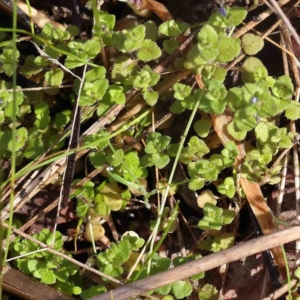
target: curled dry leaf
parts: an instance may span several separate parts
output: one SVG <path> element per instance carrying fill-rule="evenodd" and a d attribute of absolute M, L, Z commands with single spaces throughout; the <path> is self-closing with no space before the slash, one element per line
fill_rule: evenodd
<path fill-rule="evenodd" d="M 27 4 L 22 1 L 18 0 L 17 3 L 18 7 L 26 14 L 29 16 L 31 15 L 32 16 L 32 20 L 41 28 L 42 28 L 48 23 L 52 23 L 50 24 L 54 27 L 52 28 L 59 28 L 63 30 L 66 30 L 66 27 L 63 25 L 53 20 L 43 13 L 37 10 L 31 6 L 31 10 L 30 14 L 28 8 Z"/>
<path fill-rule="evenodd" d="M 92 219 L 91 220 L 87 222 L 85 229 L 85 236 L 88 241 L 93 242 L 99 241 L 105 234 L 105 230 L 103 226 L 98 222 L 97 222 Z"/>
<path fill-rule="evenodd" d="M 210 203 L 214 205 L 218 204 L 217 203 L 216 197 L 212 192 L 211 190 L 204 190 L 204 191 L 200 193 L 197 199 L 197 203 L 199 207 L 204 208 L 205 203 Z"/>
<path fill-rule="evenodd" d="M 138 197 L 138 196 L 142 196 L 143 194 L 141 190 L 139 189 L 137 189 L 131 186 L 128 186 L 129 191 L 134 195 Z M 144 178 L 139 178 L 138 180 L 141 186 L 145 188 L 146 190 L 147 186 L 147 180 Z"/>
<path fill-rule="evenodd" d="M 132 9 L 133 9 L 135 13 L 142 17 L 147 17 L 149 16 L 149 12 L 152 11 L 156 14 L 157 14 L 159 18 L 163 21 L 167 21 L 173 19 L 173 17 L 166 7 L 162 4 L 154 0 L 130 0 L 126 2 Z"/>

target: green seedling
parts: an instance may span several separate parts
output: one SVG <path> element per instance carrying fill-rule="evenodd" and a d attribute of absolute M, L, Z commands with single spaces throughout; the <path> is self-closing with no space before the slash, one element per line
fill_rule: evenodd
<path fill-rule="evenodd" d="M 126 273 L 132 281 L 170 268 L 171 259 L 159 257 L 157 251 L 167 234 L 176 230 L 178 209 L 165 207 L 169 195 L 177 196 L 174 190 L 170 191 L 178 161 L 187 171 L 187 179 L 179 183 L 188 182 L 188 189 L 198 191 L 208 182 L 216 187 L 222 197 L 234 198 L 237 190 L 234 166 L 238 151 L 235 142 L 229 142 L 222 148 L 213 149 L 207 140 L 213 129 L 212 115 L 229 114 L 233 117 L 226 129 L 232 138 L 248 146 L 245 158 L 239 170 L 242 177 L 259 182 L 268 172 L 272 184 L 278 183 L 281 165 L 268 169 L 281 150 L 290 148 L 294 142 L 294 135 L 276 125 L 276 117 L 283 114 L 289 120 L 300 119 L 300 105 L 291 100 L 294 91 L 291 79 L 285 75 L 278 78 L 269 75 L 262 61 L 255 57 L 247 57 L 240 65 L 241 82 L 239 86 L 228 88 L 225 64 L 230 63 L 242 53 L 255 56 L 263 46 L 263 41 L 258 35 L 246 34 L 240 38 L 233 38 L 234 29 L 246 18 L 247 11 L 240 7 L 222 7 L 211 16 L 207 22 L 196 26 L 201 28 L 187 53 L 174 62 L 172 71 L 178 72 L 184 68 L 201 77 L 203 87 L 199 88 L 177 83 L 162 95 L 159 86 L 173 74 L 155 73 L 152 69 L 165 53 L 172 53 L 178 49 L 180 39 L 192 28 L 188 23 L 171 20 L 157 26 L 152 20 L 121 31 L 114 30 L 116 17 L 98 9 L 96 1 L 89 1 L 88 6 L 94 13 L 93 38 L 85 40 L 78 38 L 79 29 L 71 25 L 66 31 L 54 29 L 48 23 L 39 35 L 28 33 L 33 39 L 38 51 L 38 56 L 29 55 L 20 61 L 21 50 L 17 50 L 16 43 L 23 41 L 16 38 L 16 34 L 28 34 L 23 30 L 1 28 L 0 33 L 14 32 L 13 42 L 0 34 L 0 71 L 8 77 L 13 76 L 13 83 L 0 81 L 0 157 L 3 161 L 11 159 L 14 165 L 30 161 L 23 169 L 12 173 L 11 178 L 4 178 L 1 188 L 28 173 L 66 156 L 87 149 L 96 150 L 88 155 L 94 169 L 104 169 L 102 176 L 109 176 L 97 187 L 91 182 L 77 188 L 71 196 L 77 198 L 76 212 L 79 219 L 78 228 L 86 221 L 85 237 L 93 243 L 95 252 L 95 243 L 103 233 L 101 222 L 113 211 L 122 212 L 132 195 L 143 197 L 145 205 L 149 208 L 148 198 L 159 190 L 147 192 L 148 169 L 152 167 L 162 170 L 174 161 L 168 179 L 159 181 L 163 190 L 157 218 L 150 226 L 153 231 L 143 250 L 144 239 L 128 236 L 96 256 L 96 266 L 103 272 L 112 276 L 125 278 Z M 86 64 L 90 66 L 84 79 L 78 106 L 87 111 L 85 120 L 92 118 L 93 112 L 101 119 L 115 104 L 124 107 L 131 92 L 135 91 L 150 107 L 110 135 L 104 129 L 91 136 L 85 136 L 82 146 L 63 153 L 57 151 L 62 147 L 70 131 L 63 128 L 73 119 L 71 109 L 60 110 L 53 99 L 60 93 L 58 88 L 66 81 L 72 81 L 72 90 L 67 100 L 74 102 L 79 92 L 81 78 L 72 70 Z M 50 256 L 45 250 L 20 259 L 15 263 L 26 272 L 48 284 L 53 284 L 68 295 L 79 294 L 84 299 L 106 291 L 104 286 L 95 286 L 82 292 L 77 269 L 68 265 L 60 258 Z M 178 144 L 172 142 L 172 138 L 159 132 L 149 133 L 146 138 L 145 153 L 143 157 L 136 151 L 123 149 L 117 142 L 114 147 L 109 140 L 121 134 L 135 135 L 142 133 L 152 122 L 150 115 L 163 99 L 174 99 L 170 111 L 175 115 L 189 110 L 191 116 Z M 199 243 L 198 248 L 216 252 L 227 248 L 234 243 L 234 233 L 221 230 L 233 221 L 235 214 L 231 211 L 206 203 L 203 208 L 204 218 L 199 221 L 198 227 L 206 232 L 207 238 Z M 191 295 L 193 291 L 192 280 L 203 279 L 204 273 L 191 278 L 168 285 L 151 292 L 174 299 L 182 299 Z M 52 90 L 35 92 L 22 91 L 16 84 L 17 71 L 27 78 L 39 77 Z M 33 243 L 17 239 L 11 249 L 12 253 L 24 254 L 39 249 Z M 201 285 L 198 294 L 198 299 L 218 299 L 218 292 L 212 285 Z M 119 54 L 108 68 L 104 50 L 109 47 Z M 60 141 L 52 150 L 51 156 L 42 161 L 38 159 L 52 144 L 55 139 Z M 42 231 L 38 237 L 45 242 L 52 240 L 50 232 Z M 56 233 L 54 248 L 62 249 L 61 234 Z M 188 257 L 172 260 L 175 266 L 197 257 Z M 163 232 L 159 244 L 154 247 L 156 232 Z M 98 57 L 102 58 L 103 66 L 90 61 Z M 145 265 L 139 259 L 146 253 Z M 249 136 L 256 140 L 248 145 Z M 58 111 L 53 119 L 52 111 Z"/>

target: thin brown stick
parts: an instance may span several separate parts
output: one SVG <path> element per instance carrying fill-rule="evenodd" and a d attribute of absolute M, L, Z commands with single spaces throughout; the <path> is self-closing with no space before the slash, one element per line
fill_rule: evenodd
<path fill-rule="evenodd" d="M 268 296 L 262 299 L 263 300 L 272 300 L 277 299 L 281 296 L 288 292 L 290 286 L 292 289 L 298 282 L 298 280 L 294 279 L 292 279 L 290 283 L 291 284 L 287 283 L 283 286 Z"/>
<path fill-rule="evenodd" d="M 229 263 L 266 250 L 272 248 L 285 244 L 300 238 L 300 226 L 297 226 L 251 240 L 241 244 L 222 251 L 218 252 L 169 270 L 121 287 L 109 292 L 91 298 L 90 300 L 107 300 L 114 299 L 123 300 L 138 296 L 138 295 L 165 285 L 170 284 L 179 280 L 183 280 L 192 276 L 215 268 L 223 264 Z"/>
<path fill-rule="evenodd" d="M 123 283 L 99 271 L 80 262 L 65 254 L 55 250 L 49 247 L 45 244 L 38 240 L 15 228 L 12 228 L 13 232 L 17 235 L 21 236 L 29 240 L 43 248 L 44 248 L 44 250 L 49 252 L 55 255 L 57 255 L 73 263 L 78 266 L 90 271 L 99 276 L 104 276 L 102 277 L 106 278 L 112 282 L 122 285 Z M 6 223 L 2 222 L 1 224 L 4 228 L 8 228 L 8 226 Z"/>
<path fill-rule="evenodd" d="M 261 22 L 270 16 L 273 12 L 271 9 L 268 9 L 262 13 L 258 16 L 258 19 L 261 21 L 251 21 L 249 22 L 244 26 L 240 29 L 234 33 L 233 37 L 237 38 L 243 35 L 250 30 L 256 26 Z M 281 0 L 283 1 L 279 1 L 277 5 L 282 6 L 291 1 L 289 0 Z"/>
<path fill-rule="evenodd" d="M 271 2 L 271 6 L 283 21 L 286 25 L 292 35 L 295 39 L 296 43 L 297 42 L 299 46 L 300 44 L 300 39 L 298 34 L 293 26 L 292 26 L 290 21 L 282 10 L 279 4 L 274 0 L 268 0 Z M 265 4 L 269 5 L 267 0 L 264 0 Z"/>

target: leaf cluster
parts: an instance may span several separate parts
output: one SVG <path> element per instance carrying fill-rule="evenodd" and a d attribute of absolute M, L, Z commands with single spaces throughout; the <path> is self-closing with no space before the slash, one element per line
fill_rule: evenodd
<path fill-rule="evenodd" d="M 96 259 L 96 263 L 100 271 L 106 274 L 115 278 L 119 278 L 123 273 L 125 268 L 129 269 L 130 265 L 130 258 L 133 253 L 141 248 L 144 244 L 144 240 L 138 237 L 134 236 L 125 235 L 119 243 L 112 243 L 109 249 L 97 255 Z"/>
<path fill-rule="evenodd" d="M 77 276 L 79 268 L 75 265 L 61 257 L 51 253 L 46 250 L 37 252 L 41 248 L 36 244 L 29 240 L 22 240 L 21 238 L 17 237 L 10 245 L 11 252 L 16 255 L 26 255 L 22 258 L 16 260 L 16 266 L 26 274 L 30 275 L 39 280 L 44 284 L 53 285 L 60 291 L 68 295 L 76 294 L 77 295 L 81 293 L 81 287 L 77 285 L 79 282 Z M 46 228 L 39 233 L 33 235 L 33 237 L 58 251 L 62 250 L 63 242 L 61 232 L 56 231 L 54 239 L 53 238 L 53 234 Z M 54 243 L 52 246 L 53 239 Z"/>

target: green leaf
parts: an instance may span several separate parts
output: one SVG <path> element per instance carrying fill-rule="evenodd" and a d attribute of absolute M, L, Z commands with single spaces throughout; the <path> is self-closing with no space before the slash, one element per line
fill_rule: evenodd
<path fill-rule="evenodd" d="M 158 36 L 158 32 L 156 23 L 150 20 L 145 23 L 144 24 L 144 25 L 146 29 L 146 38 L 151 40 L 155 42 L 156 41 L 157 41 Z"/>
<path fill-rule="evenodd" d="M 106 292 L 107 290 L 104 286 L 100 285 L 95 286 L 95 285 L 81 292 L 80 297 L 84 300 L 86 300 L 92 298 L 93 296 L 97 296 L 102 293 Z"/>
<path fill-rule="evenodd" d="M 228 124 L 227 127 L 228 132 L 234 139 L 238 141 L 243 141 L 241 140 L 245 139 L 246 135 L 247 135 L 247 131 L 240 131 L 235 128 L 234 123 L 235 122 L 232 122 Z"/>
<path fill-rule="evenodd" d="M 111 211 L 109 206 L 108 204 L 109 200 L 107 196 L 102 194 L 98 194 L 95 196 L 94 203 L 94 209 L 97 214 L 101 216 L 107 216 L 109 215 Z"/>
<path fill-rule="evenodd" d="M 281 113 L 286 109 L 287 109 L 292 105 L 292 101 L 288 100 L 283 100 L 273 97 L 263 97 L 261 101 L 261 104 L 259 109 L 258 110 L 258 115 L 263 118 L 268 118 L 276 116 L 276 115 Z M 269 108 L 271 107 L 272 109 Z"/>
<path fill-rule="evenodd" d="M 210 132 L 212 125 L 211 119 L 209 117 L 205 116 L 202 117 L 202 118 L 194 123 L 194 129 L 198 135 L 202 138 L 204 138 L 208 136 Z"/>
<path fill-rule="evenodd" d="M 155 290 L 154 292 L 159 294 L 160 295 L 166 295 L 170 293 L 171 289 L 171 284 L 169 284 L 164 286 L 163 286 L 156 289 Z M 169 298 L 169 300 L 175 300 L 175 298 L 171 296 L 171 298 Z M 168 298 L 164 298 L 169 296 L 166 296 L 161 299 L 163 300 L 165 299 L 168 300 Z"/>
<path fill-rule="evenodd" d="M 173 85 L 174 93 L 174 98 L 179 100 L 183 100 L 184 99 L 191 94 L 191 90 L 190 86 L 182 84 L 183 83 L 177 83 Z"/>
<path fill-rule="evenodd" d="M 195 104 L 199 98 L 200 97 L 202 96 L 203 98 L 203 94 L 201 90 L 200 89 L 196 89 L 194 93 L 195 94 L 190 95 L 180 102 L 178 101 L 180 105 L 184 108 L 191 110 L 194 108 Z"/>
<path fill-rule="evenodd" d="M 57 280 L 61 282 L 67 282 L 69 278 L 70 275 L 67 269 L 68 268 L 60 268 L 59 270 L 55 271 L 54 272 L 55 275 Z"/>
<path fill-rule="evenodd" d="M 16 132 L 15 149 L 18 150 L 24 147 L 25 144 L 28 138 L 28 133 L 26 128 L 24 127 L 20 127 L 22 128 L 17 129 Z M 11 151 L 12 151 L 13 143 L 11 139 L 8 144 L 8 150 Z"/>
<path fill-rule="evenodd" d="M 103 97 L 108 87 L 108 80 L 106 79 L 98 79 L 100 80 L 96 80 L 91 83 L 85 81 L 85 82 L 82 89 L 81 96 L 79 100 L 79 106 L 83 106 L 92 105 L 97 101 L 101 100 Z M 80 82 L 76 79 L 74 82 L 73 90 L 77 93 L 79 89 Z"/>
<path fill-rule="evenodd" d="M 276 80 L 274 85 L 272 89 L 272 93 L 277 97 L 279 98 L 288 99 L 291 97 L 292 97 L 294 89 L 293 84 L 290 77 L 283 75 Z"/>
<path fill-rule="evenodd" d="M 226 100 L 230 109 L 234 111 L 237 110 L 248 107 L 251 102 L 252 106 L 251 99 L 254 97 L 256 97 L 258 105 L 262 98 L 264 99 L 268 97 L 270 97 L 270 92 L 267 90 L 265 90 L 261 87 L 256 84 L 248 83 L 247 82 L 244 86 L 240 87 L 236 87 L 229 89 L 228 94 L 227 92 Z"/>
<path fill-rule="evenodd" d="M 38 260 L 35 260 L 29 259 L 27 263 L 27 266 L 30 272 L 33 273 L 37 268 L 38 264 Z"/>
<path fill-rule="evenodd" d="M 66 68 L 71 69 L 84 65 L 84 63 L 79 61 L 76 59 L 77 57 L 84 61 L 87 61 L 89 56 L 87 55 L 89 54 L 85 53 L 85 44 L 82 42 L 84 41 L 72 41 L 68 43 L 69 51 L 74 55 L 70 56 L 67 56 L 64 64 Z M 88 49 L 89 45 L 89 43 L 87 46 Z"/>
<path fill-rule="evenodd" d="M 35 105 L 34 112 L 38 118 L 40 114 L 42 116 L 44 116 L 42 115 L 49 114 L 49 109 L 48 105 L 42 102 L 39 103 L 36 103 Z"/>
<path fill-rule="evenodd" d="M 228 23 L 225 16 L 224 18 L 219 12 L 216 12 L 210 16 L 209 19 L 209 24 L 216 27 L 222 28 L 226 28 L 228 26 L 227 23 Z"/>
<path fill-rule="evenodd" d="M 139 25 L 129 30 L 124 30 L 121 32 L 115 32 L 112 37 L 112 41 L 115 47 L 120 51 L 124 53 L 125 52 L 132 52 L 140 48 L 141 47 L 145 37 L 146 30 L 144 25 Z"/>
<path fill-rule="evenodd" d="M 260 37 L 251 33 L 247 33 L 243 35 L 242 40 L 242 47 L 246 54 L 250 55 L 254 55 L 256 54 L 263 48 L 264 44 L 264 40 Z"/>
<path fill-rule="evenodd" d="M 210 24 L 216 27 L 223 28 L 227 27 L 236 26 L 242 23 L 242 21 L 246 18 L 247 14 L 247 10 L 241 7 L 237 7 L 233 6 L 234 7 L 226 7 L 226 16 L 222 16 L 219 12 L 217 12 L 210 16 L 209 20 L 209 24 Z"/>
<path fill-rule="evenodd" d="M 61 233 L 58 231 L 55 232 L 54 246 L 53 243 L 53 235 L 52 233 L 48 239 L 47 237 L 46 243 L 48 246 L 52 246 L 53 248 L 54 249 L 58 251 L 61 250 L 62 247 L 64 242 L 63 243 L 63 238 Z"/>
<path fill-rule="evenodd" d="M 233 119 L 235 129 L 236 129 L 241 132 L 242 131 L 249 131 L 253 129 L 256 126 L 257 122 L 256 117 L 255 119 L 256 113 L 256 109 L 253 107 L 246 107 L 248 108 L 241 109 L 237 111 L 236 112 Z"/>
<path fill-rule="evenodd" d="M 200 44 L 205 48 L 209 47 L 213 49 L 218 47 L 218 43 L 219 37 L 217 31 L 211 25 L 207 24 L 202 27 L 197 36 L 197 39 Z"/>
<path fill-rule="evenodd" d="M 182 105 L 180 101 L 176 100 L 171 106 L 170 108 L 170 112 L 174 114 L 178 114 L 182 113 L 185 109 Z"/>
<path fill-rule="evenodd" d="M 106 73 L 106 69 L 102 66 L 97 66 L 99 67 L 94 67 L 87 72 L 86 73 L 85 77 L 85 81 L 90 82 L 92 82 L 101 79 L 105 79 Z"/>
<path fill-rule="evenodd" d="M 124 87 L 113 84 L 109 86 L 104 96 L 104 100 L 106 100 L 112 103 L 120 104 L 124 104 L 126 100 L 125 94 L 123 92 L 123 88 Z"/>
<path fill-rule="evenodd" d="M 94 39 L 88 39 L 85 43 L 84 45 L 85 49 L 85 53 L 86 53 L 88 58 L 91 59 L 92 59 L 97 55 L 100 53 L 100 43 L 98 39 L 92 38 Z"/>
<path fill-rule="evenodd" d="M 42 138 L 42 135 L 38 133 L 34 134 L 30 134 L 30 137 L 27 142 L 26 148 L 24 152 L 24 157 L 28 159 L 34 159 L 41 155 L 41 154 L 45 152 L 46 148 Z"/>
<path fill-rule="evenodd" d="M 125 79 L 129 78 L 137 73 L 137 60 L 134 60 L 124 55 L 117 58 L 116 62 L 114 63 L 113 68 L 111 74 L 113 80 L 118 81 L 125 81 Z"/>
<path fill-rule="evenodd" d="M 198 222 L 198 227 L 202 230 L 220 230 L 222 227 L 223 223 L 223 219 L 222 218 L 216 219 L 208 218 L 204 218 Z"/>
<path fill-rule="evenodd" d="M 41 282 L 49 285 L 56 283 L 54 282 L 56 282 L 56 278 L 54 274 L 54 271 L 52 270 L 46 270 L 42 273 Z"/>
<path fill-rule="evenodd" d="M 97 25 L 97 23 L 106 28 L 104 29 L 102 29 L 101 32 L 98 32 L 95 27 L 96 34 L 97 33 L 98 33 L 102 34 L 108 31 L 112 31 L 114 29 L 116 18 L 116 16 L 107 12 L 103 10 L 98 10 L 97 13 L 97 15 L 93 16 L 97 19 L 96 23 Z M 95 11 L 94 12 L 95 14 Z"/>
<path fill-rule="evenodd" d="M 162 153 L 157 153 L 152 155 L 152 161 L 155 166 L 159 169 L 161 169 L 163 168 L 169 163 L 170 159 L 168 156 Z"/>
<path fill-rule="evenodd" d="M 108 146 L 109 140 L 109 134 L 107 131 L 101 130 L 94 135 L 89 135 L 84 138 L 84 142 L 86 146 L 87 144 L 91 149 L 95 149 L 102 150 Z M 102 153 L 104 154 L 103 151 Z"/>
<path fill-rule="evenodd" d="M 72 291 L 72 294 L 77 295 L 81 295 L 82 291 L 81 287 L 77 286 L 75 286 Z"/>
<path fill-rule="evenodd" d="M 296 120 L 300 118 L 300 104 L 296 102 L 293 101 L 291 106 L 290 107 L 286 109 L 286 113 L 285 114 L 286 118 L 290 119 L 291 120 Z"/>
<path fill-rule="evenodd" d="M 211 49 L 210 48 L 202 50 L 201 55 L 202 58 L 208 63 L 213 63 L 215 61 L 219 54 L 219 49 Z"/>
<path fill-rule="evenodd" d="M 82 55 L 85 51 L 85 45 L 83 40 L 78 40 L 76 41 L 72 41 L 68 43 L 69 51 L 73 54 L 77 56 L 78 56 Z"/>
<path fill-rule="evenodd" d="M 232 60 L 237 56 L 238 56 L 241 50 L 240 46 L 241 42 L 240 39 L 236 38 L 226 38 L 228 37 L 220 39 L 218 44 L 219 54 L 217 58 L 218 61 L 224 63 L 224 62 L 228 62 Z"/>
<path fill-rule="evenodd" d="M 79 28 L 77 26 L 73 25 L 69 25 L 66 30 L 69 34 L 73 37 L 77 36 L 79 33 Z"/>
<path fill-rule="evenodd" d="M 71 38 L 71 36 L 69 32 L 61 29 L 62 28 L 57 28 L 53 30 L 53 35 L 52 35 L 55 40 L 61 42 L 67 40 Z"/>
<path fill-rule="evenodd" d="M 202 56 L 202 48 L 200 44 L 198 43 L 194 45 L 193 45 L 190 51 L 188 52 L 187 57 L 188 61 L 192 63 L 193 65 L 191 66 L 187 65 L 189 64 L 184 63 L 184 66 L 188 69 L 195 67 L 195 65 L 203 65 L 207 64 L 207 62 Z"/>
<path fill-rule="evenodd" d="M 227 177 L 224 181 L 224 182 L 218 185 L 217 188 L 218 192 L 225 195 L 230 198 L 234 198 L 233 197 L 236 191 L 234 180 L 232 177 Z"/>
<path fill-rule="evenodd" d="M 15 71 L 16 71 L 13 67 L 13 65 L 16 69 L 18 65 L 18 61 L 20 54 L 16 47 L 15 50 L 13 50 L 13 46 L 14 47 L 12 43 L 9 43 L 4 46 L 1 54 L 0 55 L 0 73 L 4 72 L 7 76 L 12 76 Z M 13 58 L 15 59 L 14 64 L 13 63 Z"/>
<path fill-rule="evenodd" d="M 175 40 L 171 40 L 172 39 L 168 40 L 164 40 L 163 43 L 163 48 L 168 54 L 172 54 L 179 46 L 179 42 Z"/>
<path fill-rule="evenodd" d="M 198 299 L 205 300 L 218 300 L 219 298 L 219 293 L 217 289 L 212 285 L 208 284 L 202 286 L 199 292 L 198 293 Z"/>
<path fill-rule="evenodd" d="M 148 154 L 154 154 L 159 153 L 162 151 L 166 150 L 166 149 L 169 144 L 171 140 L 172 139 L 168 136 L 161 135 L 160 133 L 150 133 L 147 138 L 147 144 L 145 148 L 145 152 Z"/>
<path fill-rule="evenodd" d="M 228 26 L 237 26 L 242 23 L 242 21 L 246 18 L 247 14 L 248 13 L 246 9 L 242 7 L 232 6 L 234 7 L 227 7 L 227 22 Z"/>
<path fill-rule="evenodd" d="M 42 30 L 42 37 L 48 41 L 52 41 L 51 40 L 53 36 L 53 30 L 54 30 L 50 22 L 49 22 L 47 23 L 46 23 Z"/>
<path fill-rule="evenodd" d="M 58 112 L 55 116 L 55 125 L 58 127 L 63 127 L 67 125 L 70 121 L 70 119 L 72 114 L 71 110 L 62 110 L 64 111 Z"/>
<path fill-rule="evenodd" d="M 5 120 L 4 113 L 1 109 L 0 112 L 0 123 L 1 125 L 4 121 Z"/>
<path fill-rule="evenodd" d="M 108 265 L 110 264 L 110 266 L 112 269 L 117 267 L 124 263 L 128 260 L 131 253 L 130 244 L 128 240 L 127 239 L 123 239 L 117 244 L 113 243 L 111 244 L 111 248 L 107 250 L 103 253 L 100 253 L 97 257 L 98 261 L 103 264 Z M 120 270 L 119 270 L 115 273 L 119 273 Z M 100 266 L 100 271 L 102 268 L 102 266 Z M 111 269 L 106 269 L 109 270 Z"/>
<path fill-rule="evenodd" d="M 223 223 L 226 225 L 230 224 L 234 219 L 236 215 L 236 213 L 232 210 L 223 210 Z"/>
<path fill-rule="evenodd" d="M 219 230 L 223 227 L 222 226 L 224 223 L 222 213 L 223 215 L 223 209 L 216 206 L 209 202 L 206 202 L 203 209 L 204 215 L 203 219 L 199 220 L 198 227 L 203 230 Z"/>
<path fill-rule="evenodd" d="M 190 282 L 186 280 L 185 281 L 181 280 L 179 280 L 172 284 L 172 291 L 176 299 L 182 299 L 192 294 L 193 288 Z"/>
<path fill-rule="evenodd" d="M 143 93 L 143 97 L 146 103 L 150 106 L 154 106 L 157 102 L 159 96 L 158 92 L 154 91 L 150 92 L 145 92 Z"/>
<path fill-rule="evenodd" d="M 45 80 L 50 86 L 59 87 L 62 83 L 63 78 L 64 74 L 62 70 L 57 68 L 55 69 L 53 69 L 45 73 Z"/>
<path fill-rule="evenodd" d="M 140 89 L 145 89 L 149 87 L 153 86 L 159 81 L 160 77 L 160 75 L 152 70 L 148 65 L 147 65 L 143 67 L 136 76 L 133 82 L 133 86 L 137 89 L 142 88 Z"/>
<path fill-rule="evenodd" d="M 43 70 L 43 66 L 42 64 L 48 65 L 49 63 L 43 58 L 39 57 L 35 58 L 36 57 L 32 55 L 28 55 L 25 59 L 25 63 L 24 64 L 21 68 L 21 73 L 25 76 L 31 76 L 39 73 Z"/>
<path fill-rule="evenodd" d="M 298 278 L 300 278 L 300 267 L 299 267 L 295 270 L 294 275 Z"/>
<path fill-rule="evenodd" d="M 180 161 L 187 164 L 202 157 L 206 154 L 209 153 L 209 149 L 203 140 L 198 138 L 197 136 L 192 136 L 194 137 L 191 137 L 188 143 L 188 146 L 183 148 L 182 152 L 180 156 Z"/>
<path fill-rule="evenodd" d="M 240 69 L 242 77 L 243 82 L 250 82 L 255 83 L 260 81 L 266 79 L 268 75 L 268 71 L 267 70 L 259 59 L 254 57 L 249 57 L 251 58 L 246 59 L 243 65 Z"/>
<path fill-rule="evenodd" d="M 89 155 L 89 159 L 92 165 L 97 169 L 104 165 L 104 164 L 106 160 L 106 155 L 103 151 L 102 149 L 96 152 L 91 152 Z"/>
<path fill-rule="evenodd" d="M 159 58 L 161 55 L 161 51 L 157 44 L 151 40 L 149 39 L 145 39 L 147 40 L 144 40 L 140 48 L 138 49 L 137 54 L 138 59 L 139 59 L 142 61 L 146 62 Z"/>
<path fill-rule="evenodd" d="M 170 144 L 167 149 L 167 152 L 170 157 L 176 157 L 179 147 L 179 144 L 177 143 L 175 144 Z"/>
<path fill-rule="evenodd" d="M 50 46 L 44 46 L 44 48 L 42 48 L 43 51 L 52 58 L 55 59 L 57 59 L 62 55 L 55 50 L 55 49 L 50 48 Z M 58 43 L 57 48 L 60 48 L 65 51 L 67 51 L 70 49 L 64 44 L 59 44 Z M 40 61 L 43 65 L 43 60 L 48 60 L 43 58 L 39 61 L 38 60 L 38 56 L 36 59 L 36 63 L 39 64 L 40 64 Z M 51 63 L 49 60 L 49 65 Z"/>
<path fill-rule="evenodd" d="M 199 106 L 200 109 L 207 113 L 212 113 L 221 114 L 225 109 L 226 104 L 225 99 L 227 92 L 227 91 L 223 83 L 216 79 L 212 79 L 208 82 L 208 86 L 203 98 L 202 99 Z"/>
<path fill-rule="evenodd" d="M 170 20 L 161 24 L 158 28 L 159 33 L 163 34 L 170 37 L 175 37 L 189 29 L 189 24 L 188 24 L 184 22 L 177 22 L 174 20 Z"/>
<path fill-rule="evenodd" d="M 205 184 L 205 179 L 202 178 L 198 176 L 198 177 L 193 178 L 189 181 L 188 186 L 189 189 L 193 191 L 199 190 L 203 188 Z"/>
<path fill-rule="evenodd" d="M 124 157 L 124 153 L 122 149 L 117 149 L 113 152 L 109 151 L 106 158 L 107 161 L 110 166 L 115 167 L 119 166 L 123 161 Z"/>
<path fill-rule="evenodd" d="M 219 80 L 220 82 L 224 82 L 225 78 L 227 74 L 226 68 L 225 70 L 224 68 L 217 66 L 213 66 L 215 67 L 209 66 L 205 66 L 202 70 L 202 74 L 204 78 L 209 78 L 210 75 L 212 79 L 213 78 Z"/>
<path fill-rule="evenodd" d="M 75 58 L 72 56 L 67 56 L 65 60 L 65 62 L 64 64 L 66 68 L 71 69 L 82 66 L 85 64 L 83 62 L 79 61 Z M 85 60 L 87 61 L 88 57 L 87 54 L 81 54 L 80 59 Z"/>
<path fill-rule="evenodd" d="M 98 295 L 106 292 L 108 290 L 102 285 L 94 285 L 89 288 L 81 292 L 80 297 L 84 300 L 86 300 Z"/>

